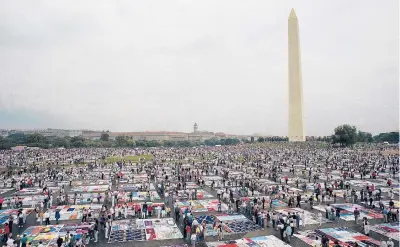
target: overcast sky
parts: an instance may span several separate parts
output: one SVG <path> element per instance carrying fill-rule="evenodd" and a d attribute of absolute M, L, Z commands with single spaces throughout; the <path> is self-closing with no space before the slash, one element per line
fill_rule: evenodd
<path fill-rule="evenodd" d="M 287 23 L 291 7 L 295 8 L 299 20 L 302 55 L 305 127 L 307 135 L 330 135 L 336 125 L 348 123 L 373 133 L 397 130 L 399 123 L 399 17 L 398 0 L 323 0 L 303 1 L 267 0 L 238 1 L 234 0 L 168 1 L 98 1 L 16 1 L 0 0 L 0 128 L 60 128 L 129 131 L 161 130 L 190 132 L 195 121 L 201 130 L 239 134 L 263 133 L 273 135 L 287 135 L 288 123 L 288 98 Z"/>

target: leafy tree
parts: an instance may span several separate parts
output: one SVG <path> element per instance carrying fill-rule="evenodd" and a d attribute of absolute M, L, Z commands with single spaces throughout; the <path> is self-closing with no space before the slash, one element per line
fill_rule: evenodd
<path fill-rule="evenodd" d="M 84 147 L 85 145 L 85 138 L 81 136 L 74 136 L 76 137 L 72 137 L 70 143 L 71 141 L 71 146 L 75 148 L 77 148 Z"/>
<path fill-rule="evenodd" d="M 360 131 L 358 131 L 357 138 L 357 142 L 373 142 L 373 138 L 371 133 Z"/>
<path fill-rule="evenodd" d="M 374 136 L 374 141 L 377 142 L 384 142 L 395 143 L 399 143 L 399 132 L 389 132 L 385 133 L 381 133 L 378 135 Z"/>
<path fill-rule="evenodd" d="M 117 136 L 115 140 L 117 148 L 118 147 L 128 147 L 130 146 L 129 139 L 128 137 L 124 136 Z"/>
<path fill-rule="evenodd" d="M 0 150 L 7 149 L 9 149 L 14 146 L 14 144 L 10 139 L 6 138 L 2 137 L 4 136 L 0 136 Z"/>
<path fill-rule="evenodd" d="M 257 142 L 264 142 L 266 140 L 262 137 L 259 137 L 257 140 Z"/>
<path fill-rule="evenodd" d="M 101 135 L 100 139 L 101 141 L 105 141 L 105 142 L 109 141 L 109 134 L 105 132 L 104 131 Z"/>
<path fill-rule="evenodd" d="M 176 146 L 176 142 L 175 141 L 171 141 L 167 140 L 163 142 L 163 146 L 167 147 L 171 147 Z"/>
<path fill-rule="evenodd" d="M 349 146 L 354 144 L 357 140 L 357 129 L 355 126 L 351 126 L 347 124 L 343 125 L 342 125 L 335 128 L 334 133 L 332 136 L 332 141 L 335 145 L 337 143 L 341 145 L 342 146 Z"/>
<path fill-rule="evenodd" d="M 26 135 L 23 133 L 14 133 L 9 135 L 8 135 L 7 139 L 8 139 L 13 143 L 16 145 L 21 144 L 25 144 L 26 142 Z"/>

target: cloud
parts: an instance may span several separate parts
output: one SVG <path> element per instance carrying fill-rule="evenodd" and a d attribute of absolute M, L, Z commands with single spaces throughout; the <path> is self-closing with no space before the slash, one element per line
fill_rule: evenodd
<path fill-rule="evenodd" d="M 295 8 L 299 19 L 303 69 L 304 106 L 307 135 L 329 135 L 336 125 L 346 123 L 353 124 L 366 131 L 375 132 L 390 131 L 398 128 L 399 26 L 398 0 L 378 2 L 370 0 L 358 1 L 255 1 L 247 2 L 235 1 L 119 1 L 115 2 L 79 1 L 58 2 L 48 1 L 16 3 L 12 1 L 4 1 L 0 10 L 0 109 L 1 127 L 50 127 L 53 123 L 48 116 L 61 120 L 58 127 L 105 129 L 116 131 L 163 130 L 190 131 L 195 120 L 202 129 L 241 134 L 260 132 L 275 135 L 287 135 L 287 18 L 291 8 Z M 34 124 L 23 114 L 15 121 L 2 110 L 18 115 L 21 111 L 42 119 Z"/>

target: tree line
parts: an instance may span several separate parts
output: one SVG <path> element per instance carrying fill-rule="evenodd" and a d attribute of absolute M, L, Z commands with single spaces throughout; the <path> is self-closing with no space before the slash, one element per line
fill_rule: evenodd
<path fill-rule="evenodd" d="M 99 147 L 158 147 L 162 146 L 167 147 L 190 147 L 202 145 L 210 146 L 221 145 L 235 145 L 241 143 L 264 142 L 284 142 L 288 141 L 288 137 L 278 137 L 280 136 L 251 138 L 251 140 L 244 139 L 228 138 L 222 139 L 214 138 L 203 141 L 190 141 L 186 140 L 182 141 L 164 140 L 166 141 L 144 140 L 134 140 L 127 136 L 117 136 L 113 141 L 109 136 L 108 132 L 103 132 L 99 140 L 86 139 L 82 136 L 68 137 L 46 137 L 39 133 L 30 134 L 16 133 L 11 134 L 6 137 L 0 136 L 0 149 L 10 149 L 11 147 L 21 145 L 30 147 L 49 148 L 57 148 L 61 147 L 68 148 Z M 399 143 L 399 132 L 393 132 L 381 133 L 375 136 L 370 133 L 361 131 L 354 126 L 346 124 L 336 127 L 332 136 L 316 137 L 307 137 L 307 141 L 317 141 L 335 144 L 342 146 L 350 146 L 356 143 L 381 143 L 385 142 L 392 143 Z"/>
<path fill-rule="evenodd" d="M 30 134 L 16 133 L 11 134 L 6 137 L 0 136 L 0 149 L 9 149 L 12 147 L 20 145 L 23 146 L 45 148 L 72 148 L 95 147 L 103 147 L 107 148 L 114 147 L 158 147 L 162 146 L 167 147 L 190 147 L 202 145 L 210 146 L 221 145 L 233 145 L 241 143 L 242 141 L 234 138 L 218 139 L 210 139 L 203 142 L 199 141 L 189 141 L 187 140 L 181 141 L 163 140 L 165 141 L 147 140 L 134 140 L 127 136 L 117 136 L 113 141 L 107 132 L 103 132 L 99 140 L 94 140 L 86 138 L 82 136 L 68 137 L 46 137 L 39 133 Z"/>
<path fill-rule="evenodd" d="M 337 144 L 341 146 L 350 146 L 356 143 L 382 143 L 386 142 L 391 144 L 395 144 L 399 143 L 399 132 L 391 132 L 381 133 L 375 136 L 370 133 L 359 130 L 354 126 L 349 125 L 345 124 L 339 126 L 335 128 L 334 133 L 331 138 L 333 144 Z"/>

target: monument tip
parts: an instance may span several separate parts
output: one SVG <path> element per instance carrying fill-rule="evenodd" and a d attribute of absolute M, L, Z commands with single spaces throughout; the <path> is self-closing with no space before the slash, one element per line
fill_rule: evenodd
<path fill-rule="evenodd" d="M 294 8 L 292 8 L 289 16 L 289 19 L 292 19 L 297 18 Z"/>

